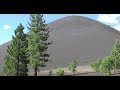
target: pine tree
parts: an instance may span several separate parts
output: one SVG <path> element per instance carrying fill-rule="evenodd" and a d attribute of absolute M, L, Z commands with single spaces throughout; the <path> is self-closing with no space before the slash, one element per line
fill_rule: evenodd
<path fill-rule="evenodd" d="M 99 71 L 105 74 L 106 75 L 110 75 L 111 73 L 112 68 L 113 69 L 112 65 L 113 65 L 112 59 L 110 55 L 108 56 L 106 56 L 104 57 L 102 62 L 101 63 L 99 67 Z"/>
<path fill-rule="evenodd" d="M 114 71 L 120 69 L 120 41 L 118 40 L 116 40 L 114 45 L 113 46 L 112 50 L 110 55 L 111 55 L 113 61 L 113 65 Z"/>
<path fill-rule="evenodd" d="M 92 69 L 96 71 L 97 72 L 99 72 L 99 66 L 101 65 L 102 61 L 102 59 L 97 59 L 97 61 L 96 62 L 91 64 Z"/>
<path fill-rule="evenodd" d="M 47 40 L 49 36 L 49 32 L 47 26 L 47 24 L 45 24 L 45 20 L 43 20 L 43 15 L 39 14 L 30 14 L 30 22 L 28 22 L 29 35 L 28 36 L 28 47 L 29 61 L 29 65 L 32 66 L 33 70 L 34 68 L 34 76 L 37 76 L 37 71 L 39 70 L 39 66 L 44 66 L 43 63 L 44 65 L 47 60 L 47 55 L 50 56 L 47 54 L 46 53 L 46 49 L 48 48 L 49 42 L 48 44 Z"/>
<path fill-rule="evenodd" d="M 75 57 L 73 60 L 69 65 L 69 70 L 70 70 L 74 73 L 76 70 L 76 66 L 77 68 L 76 64 L 77 65 Z"/>
<path fill-rule="evenodd" d="M 12 36 L 12 41 L 10 45 L 8 46 L 7 50 L 7 54 L 5 58 L 4 71 L 7 75 L 23 76 L 27 76 L 28 69 L 27 66 L 27 62 L 28 64 L 26 49 L 27 51 L 27 45 L 26 34 L 24 34 L 23 30 L 24 28 L 21 23 L 20 23 L 16 30 L 15 31 L 15 36 Z"/>

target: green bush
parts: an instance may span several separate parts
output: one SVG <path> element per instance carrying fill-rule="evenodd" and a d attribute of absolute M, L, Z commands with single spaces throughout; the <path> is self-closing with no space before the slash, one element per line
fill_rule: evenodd
<path fill-rule="evenodd" d="M 64 70 L 61 69 L 61 67 L 57 68 L 55 71 L 55 75 L 58 76 L 63 76 L 64 74 Z"/>

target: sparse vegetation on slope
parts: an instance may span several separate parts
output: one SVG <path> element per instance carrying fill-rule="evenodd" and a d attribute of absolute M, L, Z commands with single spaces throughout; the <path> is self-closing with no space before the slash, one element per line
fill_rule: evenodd
<path fill-rule="evenodd" d="M 98 71 L 104 73 L 106 75 L 110 75 L 112 70 L 114 70 L 115 71 L 120 69 L 120 41 L 118 40 L 116 40 L 114 45 L 113 46 L 112 50 L 110 54 L 111 55 L 106 56 L 102 59 L 98 59 L 95 63 L 91 64 L 91 66 L 97 73 Z"/>
<path fill-rule="evenodd" d="M 39 61 L 36 57 L 40 55 L 40 59 L 41 57 L 40 53 L 42 53 L 43 52 L 38 53 L 38 49 L 35 50 L 35 48 L 39 47 L 37 45 L 40 45 L 38 38 L 39 35 L 37 34 L 31 35 L 31 39 L 33 35 L 33 39 L 28 43 L 30 44 L 31 52 L 33 55 L 29 55 L 33 58 L 29 58 L 29 64 L 32 68 L 33 69 L 29 71 L 30 75 L 34 73 L 33 70 L 35 65 L 36 66 L 38 66 L 35 71 L 37 72 L 38 68 L 39 69 L 42 71 L 46 70 L 50 70 L 56 67 L 57 66 L 66 67 L 70 62 L 68 61 L 72 58 L 71 57 L 75 56 L 79 58 L 79 60 L 77 60 L 81 63 L 77 63 L 78 66 L 85 65 L 87 65 L 94 61 L 96 58 L 96 56 L 101 58 L 102 57 L 109 54 L 110 53 L 110 49 L 112 46 L 113 42 L 116 38 L 120 38 L 120 32 L 116 30 L 94 20 L 79 16 L 75 17 L 76 16 L 69 16 L 71 17 L 66 17 L 49 23 L 50 39 L 48 40 L 52 40 L 55 42 L 51 45 L 50 45 L 48 50 L 46 51 L 51 54 L 51 57 L 49 59 L 53 60 L 47 63 L 46 62 L 44 62 L 48 60 L 41 60 Z M 6 75 L 2 72 L 3 68 L 4 59 L 7 53 L 5 51 L 8 44 L 9 46 L 11 41 L 8 43 L 6 43 L 0 46 L 0 75 Z M 119 52 L 115 50 L 111 54 L 112 61 L 114 61 L 114 63 L 112 65 L 112 69 L 110 73 L 111 73 L 113 69 L 115 72 L 119 70 L 119 54 L 115 54 Z M 9 67 L 8 73 L 10 73 L 14 72 L 14 67 L 16 66 L 9 64 L 14 62 L 11 58 L 7 63 L 8 63 L 8 66 L 5 67 Z M 106 70 L 104 69 L 105 65 L 107 65 L 110 63 L 105 64 L 106 61 L 110 61 L 103 59 L 105 60 L 104 65 L 101 66 L 101 71 L 104 71 L 106 74 Z M 38 27 L 37 26 L 37 25 L 31 24 L 31 30 Z M 94 66 L 97 67 L 96 71 L 100 71 L 99 64 L 96 65 Z M 39 66 L 43 67 L 43 66 L 47 65 L 47 67 L 41 68 L 39 68 Z M 29 34 L 34 34 L 30 32 L 28 33 L 28 37 L 29 39 Z M 117 49 L 119 45 L 118 45 L 114 47 Z M 34 41 L 38 43 L 36 44 L 34 42 Z M 48 56 L 44 54 L 43 56 L 44 56 Z M 37 29 L 35 30 L 37 33 Z M 48 58 L 46 57 L 45 57 L 45 59 Z M 35 62 L 37 62 L 37 65 L 36 64 Z M 35 22 L 34 19 L 33 22 Z M 116 56 L 115 57 L 115 58 L 112 57 Z M 106 58 L 109 59 L 111 58 Z"/>

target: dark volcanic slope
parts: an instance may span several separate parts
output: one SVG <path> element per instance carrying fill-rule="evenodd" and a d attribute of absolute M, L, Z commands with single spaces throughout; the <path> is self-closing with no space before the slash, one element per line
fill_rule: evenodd
<path fill-rule="evenodd" d="M 48 69 L 55 68 L 60 66 L 63 67 L 68 66 L 69 63 L 73 57 L 78 57 L 78 65 L 84 65 L 89 64 L 94 61 L 95 61 L 96 58 L 100 58 L 104 56 L 109 54 L 110 52 L 115 39 L 117 38 L 120 39 L 120 32 L 112 28 L 94 20 L 85 17 L 77 16 L 68 16 L 50 23 L 48 24 L 50 32 L 50 36 L 49 40 L 53 40 L 53 44 L 49 46 L 48 52 L 51 54 L 50 57 L 50 61 L 48 62 L 46 67 L 41 69 Z M 3 59 L 5 50 L 7 43 L 1 46 L 0 47 L 0 68 L 2 67 L 3 63 Z M 1 71 L 0 73 L 1 75 Z"/>
<path fill-rule="evenodd" d="M 3 70 L 4 58 L 6 54 L 6 50 L 7 46 L 11 43 L 9 42 L 6 43 L 0 46 L 0 75 L 4 75 L 3 72 Z"/>

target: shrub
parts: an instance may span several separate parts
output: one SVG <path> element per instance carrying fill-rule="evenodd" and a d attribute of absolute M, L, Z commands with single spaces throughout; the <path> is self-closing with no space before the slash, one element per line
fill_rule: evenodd
<path fill-rule="evenodd" d="M 61 67 L 57 68 L 55 71 L 55 75 L 58 76 L 63 76 L 64 74 L 64 70 L 61 69 Z"/>

